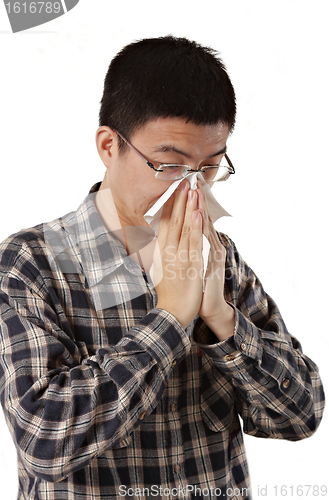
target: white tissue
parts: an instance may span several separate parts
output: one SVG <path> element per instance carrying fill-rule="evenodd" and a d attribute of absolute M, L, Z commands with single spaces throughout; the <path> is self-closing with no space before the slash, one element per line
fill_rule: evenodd
<path fill-rule="evenodd" d="M 182 181 L 186 179 L 190 182 L 191 189 L 196 190 L 197 188 L 197 180 L 200 180 L 207 202 L 210 216 L 213 223 L 221 217 L 230 215 L 216 200 L 211 191 L 209 184 L 204 179 L 201 173 L 195 172 L 189 174 L 185 177 L 174 182 L 148 211 L 143 217 L 157 235 L 163 206 Z M 204 277 L 207 269 L 210 246 L 208 239 L 203 234 L 203 248 L 202 252 L 204 264 Z"/>

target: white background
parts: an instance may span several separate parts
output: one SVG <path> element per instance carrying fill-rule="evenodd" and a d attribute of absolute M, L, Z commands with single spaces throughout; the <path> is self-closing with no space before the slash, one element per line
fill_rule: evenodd
<path fill-rule="evenodd" d="M 165 2 L 141 1 L 80 0 L 78 6 L 64 16 L 47 24 L 22 33 L 12 34 L 3 3 L 0 4 L 0 53 L 1 57 L 0 106 L 1 217 L 0 240 L 20 229 L 51 220 L 77 208 L 93 183 L 103 179 L 104 168 L 97 154 L 94 140 L 104 79 L 110 60 L 120 48 L 136 39 L 171 34 L 187 37 L 219 50 L 236 89 L 238 109 L 236 129 L 228 144 L 230 156 L 236 168 L 236 175 L 216 188 L 218 200 L 234 217 L 220 219 L 216 224 L 217 229 L 227 233 L 235 242 L 241 254 L 260 278 L 266 290 L 277 302 L 290 332 L 301 341 L 305 353 L 318 364 L 325 386 L 328 379 L 328 295 L 327 290 L 328 268 L 328 87 L 328 10 L 326 1 L 278 0 L 274 2 L 251 0 L 184 2 L 169 0 Z M 326 416 L 314 437 L 298 442 L 245 438 L 253 488 L 254 498 L 275 498 L 274 486 L 329 485 L 327 471 L 328 420 Z M 15 450 L 0 410 L 0 479 L 1 499 L 15 500 L 17 491 Z M 286 498 L 296 497 L 289 488 Z M 301 498 L 316 498 L 305 493 Z M 284 498 L 278 489 L 277 498 Z"/>

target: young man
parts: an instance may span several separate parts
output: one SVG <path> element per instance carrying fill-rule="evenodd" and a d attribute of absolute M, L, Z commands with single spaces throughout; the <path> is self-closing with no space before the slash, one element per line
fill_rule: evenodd
<path fill-rule="evenodd" d="M 235 94 L 224 66 L 213 51 L 188 40 L 168 37 L 138 41 L 124 48 L 112 61 L 105 82 L 96 141 L 106 172 L 103 182 L 95 185 L 77 211 L 12 236 L 2 243 L 0 257 L 0 353 L 1 401 L 18 453 L 20 499 L 64 499 L 155 498 L 252 498 L 239 416 L 243 419 L 245 432 L 258 437 L 297 440 L 313 435 L 321 420 L 324 404 L 324 394 L 316 365 L 302 353 L 300 344 L 287 331 L 275 302 L 267 295 L 255 274 L 243 261 L 229 237 L 214 230 L 209 204 L 209 188 L 217 180 L 226 179 L 235 171 L 226 154 L 226 142 L 235 122 Z M 177 179 L 182 181 L 164 205 L 157 237 L 143 216 Z M 207 272 L 204 279 L 203 234 L 210 244 Z M 190 189 L 189 176 L 192 170 L 198 177 L 197 189 Z"/>

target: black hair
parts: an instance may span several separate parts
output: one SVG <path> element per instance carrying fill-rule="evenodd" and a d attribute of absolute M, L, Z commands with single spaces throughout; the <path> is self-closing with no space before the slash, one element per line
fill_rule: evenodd
<path fill-rule="evenodd" d="M 235 92 L 225 67 L 215 50 L 184 38 L 176 38 L 170 35 L 164 37 L 144 39 L 127 45 L 115 56 L 110 65 L 104 81 L 104 88 L 99 115 L 99 126 L 107 126 L 118 131 L 129 140 L 133 133 L 149 121 L 162 117 L 182 117 L 196 125 L 227 124 L 231 133 L 235 123 L 236 107 Z M 119 146 L 124 150 L 124 142 L 119 139 Z"/>

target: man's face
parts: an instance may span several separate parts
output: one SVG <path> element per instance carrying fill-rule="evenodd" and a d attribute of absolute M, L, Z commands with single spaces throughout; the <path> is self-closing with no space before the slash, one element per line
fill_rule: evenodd
<path fill-rule="evenodd" d="M 150 121 L 132 135 L 130 141 L 141 153 L 157 167 L 157 163 L 174 163 L 187 165 L 194 169 L 198 169 L 205 165 L 214 165 L 219 163 L 223 155 L 229 132 L 228 126 L 220 123 L 215 125 L 195 125 L 182 118 L 161 118 Z M 131 148 L 127 147 L 125 151 L 112 155 L 102 187 L 110 187 L 118 213 L 123 222 L 128 225 L 146 225 L 143 216 L 168 188 L 173 181 L 158 180 L 155 176 L 155 171 L 148 166 Z"/>

